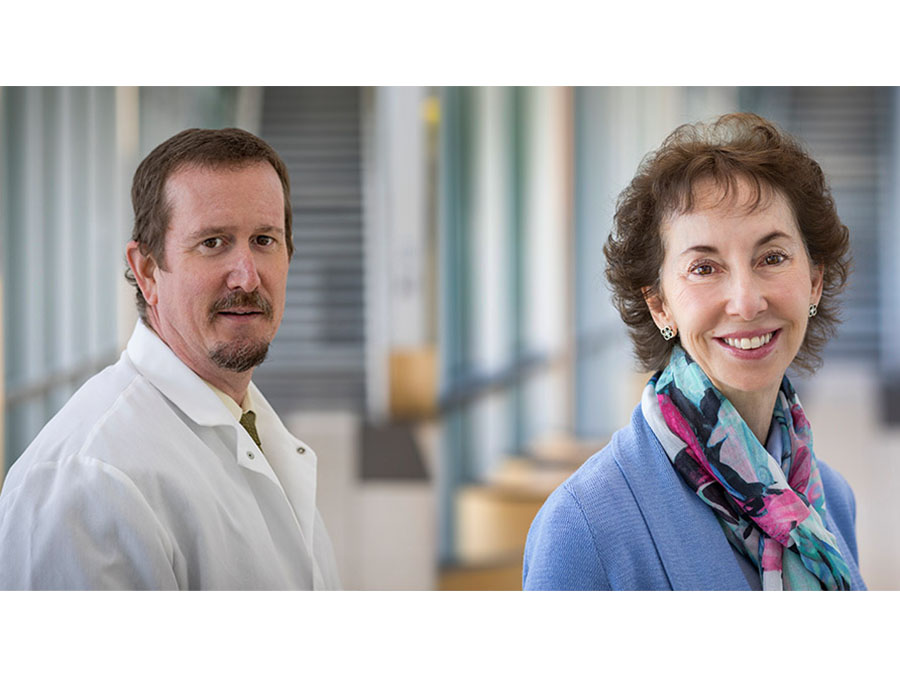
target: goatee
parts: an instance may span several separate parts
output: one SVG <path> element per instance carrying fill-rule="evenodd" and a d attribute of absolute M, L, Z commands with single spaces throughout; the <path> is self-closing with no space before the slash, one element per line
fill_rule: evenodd
<path fill-rule="evenodd" d="M 221 368 L 236 372 L 244 372 L 257 366 L 265 360 L 269 346 L 267 342 L 261 341 L 243 340 L 234 342 L 218 344 L 209 352 L 208 356 L 212 362 Z"/>
<path fill-rule="evenodd" d="M 257 366 L 265 360 L 269 345 L 267 341 L 248 339 L 243 339 L 232 342 L 217 344 L 208 354 L 209 359 L 219 367 L 236 372 L 244 372 Z M 258 309 L 267 319 L 273 318 L 273 310 L 270 303 L 256 290 L 248 293 L 242 290 L 236 290 L 227 296 L 219 300 L 209 309 L 209 323 L 215 322 L 217 314 L 235 308 L 246 310 Z"/>

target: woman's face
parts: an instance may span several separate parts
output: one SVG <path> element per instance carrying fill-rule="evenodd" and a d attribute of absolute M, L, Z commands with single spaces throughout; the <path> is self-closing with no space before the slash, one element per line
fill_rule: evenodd
<path fill-rule="evenodd" d="M 774 397 L 784 374 L 801 347 L 809 319 L 809 304 L 818 303 L 822 290 L 822 269 L 810 263 L 799 228 L 787 200 L 777 192 L 769 192 L 756 209 L 748 211 L 754 194 L 744 181 L 739 181 L 739 189 L 720 204 L 721 190 L 711 182 L 699 184 L 693 212 L 672 217 L 661 224 L 665 256 L 661 271 L 661 294 L 647 299 L 656 325 L 676 329 L 682 346 L 726 397 L 735 402 L 746 402 L 748 397 Z"/>

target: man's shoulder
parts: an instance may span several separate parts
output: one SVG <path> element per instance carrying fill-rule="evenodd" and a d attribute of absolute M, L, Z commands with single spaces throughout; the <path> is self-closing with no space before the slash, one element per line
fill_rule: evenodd
<path fill-rule="evenodd" d="M 14 482 L 17 475 L 37 463 L 60 462 L 73 456 L 92 455 L 91 441 L 104 430 L 117 429 L 127 430 L 135 425 L 141 418 L 141 412 L 155 399 L 160 399 L 160 395 L 139 373 L 124 353 L 118 362 L 106 368 L 85 382 L 43 428 L 12 467 L 7 483 Z"/>

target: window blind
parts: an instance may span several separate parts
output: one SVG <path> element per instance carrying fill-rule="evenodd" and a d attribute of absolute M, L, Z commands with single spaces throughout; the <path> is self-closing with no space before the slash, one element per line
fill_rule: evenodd
<path fill-rule="evenodd" d="M 255 371 L 254 380 L 275 408 L 284 410 L 339 409 L 363 412 L 365 401 L 364 247 L 362 221 L 362 175 L 360 118 L 361 94 L 359 87 L 271 87 L 264 90 L 261 134 L 279 153 L 289 169 L 292 188 L 294 254 L 288 278 L 285 316 L 265 362 Z"/>

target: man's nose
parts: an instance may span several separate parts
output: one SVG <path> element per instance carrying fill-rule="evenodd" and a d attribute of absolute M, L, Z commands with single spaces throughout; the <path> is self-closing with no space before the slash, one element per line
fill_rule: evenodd
<path fill-rule="evenodd" d="M 260 280 L 257 265 L 253 252 L 248 247 L 236 251 L 233 258 L 230 262 L 230 268 L 228 273 L 227 284 L 230 289 L 241 289 L 247 292 L 251 292 L 259 288 Z"/>
<path fill-rule="evenodd" d="M 744 320 L 751 320 L 767 309 L 768 305 L 765 287 L 762 281 L 750 271 L 739 271 L 733 273 L 726 310 L 729 314 L 737 316 Z"/>

